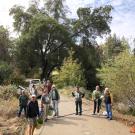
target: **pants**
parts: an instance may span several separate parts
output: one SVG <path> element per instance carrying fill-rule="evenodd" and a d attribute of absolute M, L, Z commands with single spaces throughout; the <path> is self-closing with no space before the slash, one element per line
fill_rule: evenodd
<path fill-rule="evenodd" d="M 47 119 L 49 106 L 48 104 L 44 104 L 44 111 L 43 116 L 44 120 Z"/>
<path fill-rule="evenodd" d="M 54 115 L 57 116 L 59 115 L 58 104 L 58 100 L 52 100 L 52 103 L 55 115 L 54 113 Z"/>
<path fill-rule="evenodd" d="M 96 111 L 96 109 L 98 114 L 101 108 L 101 99 L 97 99 L 95 100 L 94 101 L 94 111 L 93 112 L 95 115 Z"/>
<path fill-rule="evenodd" d="M 82 101 L 75 101 L 76 109 L 76 114 L 78 114 L 78 110 L 79 108 L 79 113 L 82 114 Z"/>
<path fill-rule="evenodd" d="M 24 108 L 25 117 L 26 115 L 26 107 L 28 106 L 20 106 L 19 113 L 18 112 L 18 117 L 20 117 L 22 111 Z"/>
<path fill-rule="evenodd" d="M 112 109 L 111 104 L 105 104 L 106 108 L 107 116 L 108 118 L 112 119 Z"/>

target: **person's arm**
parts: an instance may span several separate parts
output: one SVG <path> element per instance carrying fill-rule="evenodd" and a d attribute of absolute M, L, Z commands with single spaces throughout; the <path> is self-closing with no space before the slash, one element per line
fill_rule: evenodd
<path fill-rule="evenodd" d="M 85 94 L 86 93 L 82 93 L 82 98 L 84 98 Z"/>
<path fill-rule="evenodd" d="M 28 102 L 26 109 L 26 117 L 27 119 L 30 115 L 30 102 Z"/>
<path fill-rule="evenodd" d="M 36 103 L 37 109 L 36 107 L 37 111 L 37 115 L 39 116 L 39 110 L 38 101 L 36 101 Z"/>
<path fill-rule="evenodd" d="M 21 104 L 21 95 L 19 98 L 19 107 Z"/>
<path fill-rule="evenodd" d="M 75 97 L 75 93 L 73 92 L 72 91 L 72 96 Z"/>

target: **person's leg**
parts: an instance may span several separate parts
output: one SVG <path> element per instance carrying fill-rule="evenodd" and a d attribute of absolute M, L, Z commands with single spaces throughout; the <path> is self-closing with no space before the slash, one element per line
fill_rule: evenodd
<path fill-rule="evenodd" d="M 112 109 L 111 104 L 108 104 L 108 109 L 110 121 L 112 118 Z"/>
<path fill-rule="evenodd" d="M 29 135 L 32 135 L 32 125 L 30 123 L 28 129 Z"/>
<path fill-rule="evenodd" d="M 108 104 L 105 104 L 106 108 L 107 116 L 108 119 L 109 117 L 109 115 Z"/>
<path fill-rule="evenodd" d="M 34 135 L 34 131 L 37 124 L 36 122 L 36 118 L 33 118 L 33 123 L 31 133 L 32 131 L 31 135 Z"/>
<path fill-rule="evenodd" d="M 53 99 L 52 102 L 52 103 L 54 115 L 55 117 L 55 103 Z"/>
<path fill-rule="evenodd" d="M 79 101 L 79 111 L 80 109 L 79 114 L 82 115 L 82 101 Z"/>
<path fill-rule="evenodd" d="M 26 118 L 27 111 L 26 110 L 27 106 L 24 106 L 24 112 Z"/>
<path fill-rule="evenodd" d="M 31 135 L 34 135 L 35 126 L 34 125 L 32 126 Z"/>
<path fill-rule="evenodd" d="M 56 110 L 56 116 L 59 116 L 58 103 L 57 99 L 55 102 Z"/>
<path fill-rule="evenodd" d="M 96 100 L 94 100 L 94 107 L 93 114 L 95 114 L 96 110 L 97 104 Z"/>
<path fill-rule="evenodd" d="M 43 118 L 46 122 L 47 111 L 47 107 L 45 103 L 44 106 L 44 114 Z"/>
<path fill-rule="evenodd" d="M 23 109 L 23 106 L 20 106 L 19 113 L 18 112 L 18 116 L 19 118 Z"/>
<path fill-rule="evenodd" d="M 78 115 L 78 101 L 75 101 L 76 109 L 76 115 Z"/>
<path fill-rule="evenodd" d="M 97 104 L 97 112 L 98 114 L 101 108 L 101 101 L 102 100 L 98 99 Z"/>

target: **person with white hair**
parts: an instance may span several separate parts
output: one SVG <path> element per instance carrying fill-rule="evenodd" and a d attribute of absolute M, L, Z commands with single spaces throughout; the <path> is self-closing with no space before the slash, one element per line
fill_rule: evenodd
<path fill-rule="evenodd" d="M 39 117 L 39 110 L 38 101 L 36 99 L 36 95 L 32 94 L 34 95 L 31 95 L 31 99 L 29 103 L 27 105 L 27 115 L 29 126 L 29 132 L 28 130 L 29 134 L 27 135 L 33 135 L 34 133 L 35 128 L 37 123 L 37 117 Z"/>
<path fill-rule="evenodd" d="M 105 88 L 104 95 L 105 107 L 106 105 L 107 118 L 110 120 L 112 120 L 112 97 L 110 92 L 108 88 Z"/>
<path fill-rule="evenodd" d="M 57 90 L 55 85 L 52 85 L 52 89 L 50 93 L 50 98 L 51 98 L 54 111 L 54 116 L 58 117 L 59 115 L 59 111 L 58 106 L 60 98 L 60 96 L 58 90 Z"/>

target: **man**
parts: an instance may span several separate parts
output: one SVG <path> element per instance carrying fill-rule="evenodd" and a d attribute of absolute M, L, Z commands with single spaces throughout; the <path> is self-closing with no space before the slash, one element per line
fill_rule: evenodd
<path fill-rule="evenodd" d="M 100 99 L 101 95 L 100 88 L 99 86 L 96 86 L 96 90 L 93 91 L 92 95 L 92 99 L 94 102 L 94 106 L 93 115 L 95 115 L 96 111 L 96 109 L 99 116 L 99 112 L 101 107 L 101 97 Z"/>
<path fill-rule="evenodd" d="M 52 85 L 52 89 L 50 93 L 50 96 L 52 100 L 52 103 L 54 111 L 54 116 L 58 117 L 59 116 L 59 112 L 58 105 L 60 98 L 60 96 L 57 89 L 56 89 L 55 85 Z"/>
<path fill-rule="evenodd" d="M 79 111 L 79 115 L 82 115 L 82 98 L 84 97 L 84 93 L 80 92 L 79 88 L 77 85 L 76 90 L 75 92 L 72 92 L 72 96 L 75 97 L 76 113 L 77 116 L 78 114 L 78 109 Z"/>
<path fill-rule="evenodd" d="M 39 118 L 39 108 L 38 103 L 36 99 L 36 95 L 32 95 L 31 98 L 31 99 L 27 106 L 27 116 L 29 124 L 29 135 L 33 135 L 36 125 L 36 120 L 38 115 Z"/>
<path fill-rule="evenodd" d="M 28 101 L 28 96 L 26 95 L 24 89 L 21 93 L 20 97 L 19 98 L 19 103 L 20 109 L 19 110 L 18 117 L 20 117 L 22 111 L 24 108 L 25 117 L 26 115 L 26 109 Z"/>

